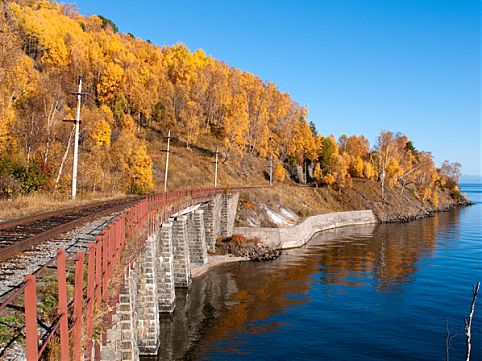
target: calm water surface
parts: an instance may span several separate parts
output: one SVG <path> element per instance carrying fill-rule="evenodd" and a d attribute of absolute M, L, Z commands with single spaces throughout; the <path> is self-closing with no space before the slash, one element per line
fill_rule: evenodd
<path fill-rule="evenodd" d="M 158 359 L 217 360 L 445 360 L 446 325 L 454 336 L 450 351 L 450 360 L 464 360 L 465 346 L 463 319 L 468 315 L 472 296 L 472 284 L 482 279 L 482 204 L 437 215 L 432 218 L 410 223 L 349 228 L 319 234 L 305 247 L 291 251 L 274 261 L 262 263 L 247 262 L 221 267 L 194 282 L 189 292 L 178 297 L 175 316 L 162 319 L 161 351 Z M 473 322 L 473 341 L 472 360 L 482 360 L 482 297 L 480 295 Z M 464 185 L 462 189 L 473 201 L 482 202 L 482 185 Z"/>

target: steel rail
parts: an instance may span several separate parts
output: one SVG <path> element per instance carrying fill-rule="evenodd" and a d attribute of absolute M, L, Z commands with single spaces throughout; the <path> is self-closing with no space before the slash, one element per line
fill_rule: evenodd
<path fill-rule="evenodd" d="M 95 208 L 112 204 L 113 206 L 73 220 L 63 223 L 48 230 L 22 240 L 18 240 L 9 245 L 0 248 L 0 262 L 14 257 L 19 254 L 35 247 L 45 241 L 50 240 L 75 228 L 76 227 L 104 216 L 121 211 L 133 205 L 139 201 L 150 196 L 150 195 L 143 197 L 132 197 L 124 202 L 118 200 L 93 203 L 85 205 L 68 208 L 40 213 L 0 223 L 0 230 L 7 231 L 16 227 L 30 224 L 39 221 L 47 220 L 53 217 L 60 217 Z M 179 206 L 182 202 L 182 198 L 189 197 L 193 200 L 201 201 L 204 197 L 209 198 L 211 195 L 228 191 L 237 191 L 257 189 L 268 187 L 266 186 L 246 186 L 242 187 L 219 187 L 215 188 L 211 187 L 187 189 L 167 192 L 167 200 L 172 201 L 172 197 L 177 198 L 166 206 Z"/>
<path fill-rule="evenodd" d="M 108 205 L 112 203 L 113 206 L 78 218 L 61 224 L 50 229 L 25 239 L 16 241 L 9 245 L 0 248 L 0 261 L 4 261 L 15 256 L 20 253 L 33 248 L 41 243 L 54 238 L 75 228 L 76 227 L 99 218 L 122 210 L 131 206 L 137 202 L 140 198 L 133 198 L 122 203 L 116 202 L 104 202 L 93 204 L 86 206 L 77 207 L 56 211 L 48 212 L 19 219 L 9 222 L 9 227 L 3 229 L 9 229 L 19 225 L 27 225 L 36 221 L 43 220 L 47 220 L 52 217 L 65 215 L 71 213 L 83 211 Z"/>
<path fill-rule="evenodd" d="M 122 199 L 101 201 L 93 203 L 66 208 L 37 213 L 23 217 L 18 218 L 10 220 L 0 222 L 0 230 L 9 229 L 19 225 L 23 225 L 50 218 L 64 215 L 67 213 L 73 213 L 78 212 L 92 208 L 97 207 L 105 206 L 109 204 L 118 204 L 119 202 L 124 200 L 128 202 L 139 199 L 139 197 L 131 197 L 128 199 L 124 198 Z"/>

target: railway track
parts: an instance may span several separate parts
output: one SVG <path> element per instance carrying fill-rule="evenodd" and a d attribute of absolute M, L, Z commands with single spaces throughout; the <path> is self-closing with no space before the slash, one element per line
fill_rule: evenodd
<path fill-rule="evenodd" d="M 138 196 L 109 201 L 100 202 L 63 209 L 40 213 L 4 222 L 0 222 L 0 263 L 12 258 L 19 254 L 30 250 L 42 243 L 55 238 L 64 233 L 66 233 L 83 224 L 113 213 L 118 212 L 133 205 L 143 197 Z M 219 191 L 219 189 L 209 188 L 202 188 L 198 189 L 185 190 L 170 192 L 169 196 L 187 197 L 198 198 L 207 191 Z M 247 186 L 243 187 L 232 187 L 231 190 L 249 190 L 267 187 L 265 186 Z"/>
<path fill-rule="evenodd" d="M 29 216 L 13 220 L 0 223 L 0 262 L 14 257 L 20 253 L 27 251 L 35 247 L 41 243 L 54 238 L 75 228 L 85 223 L 90 222 L 96 219 L 122 210 L 132 205 L 139 200 L 139 197 L 132 197 L 118 200 L 101 202 L 64 209 L 36 214 Z"/>

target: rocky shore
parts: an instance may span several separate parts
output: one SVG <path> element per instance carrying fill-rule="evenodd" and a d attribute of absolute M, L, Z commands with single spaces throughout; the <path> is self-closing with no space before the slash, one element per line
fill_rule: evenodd
<path fill-rule="evenodd" d="M 465 199 L 459 200 L 448 203 L 443 206 L 435 208 L 422 208 L 414 212 L 406 212 L 402 213 L 396 212 L 385 215 L 380 215 L 374 214 L 377 218 L 378 223 L 406 223 L 417 220 L 433 216 L 437 213 L 443 212 L 447 212 L 455 209 L 472 205 L 473 203 L 472 201 Z"/>
<path fill-rule="evenodd" d="M 244 257 L 254 261 L 263 261 L 275 259 L 281 255 L 282 251 L 280 247 L 272 246 L 269 244 L 264 243 L 258 238 L 248 238 L 240 234 L 234 234 L 233 236 L 220 240 L 217 244 L 217 251 L 224 254 L 230 254 L 237 257 Z"/>

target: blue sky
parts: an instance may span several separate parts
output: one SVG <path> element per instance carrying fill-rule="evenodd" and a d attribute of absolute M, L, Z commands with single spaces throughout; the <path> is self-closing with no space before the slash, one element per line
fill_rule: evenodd
<path fill-rule="evenodd" d="M 364 134 L 373 144 L 380 129 L 400 131 L 410 137 L 418 149 L 432 151 L 437 165 L 445 159 L 462 162 L 464 174 L 481 174 L 481 99 L 480 84 L 481 12 L 479 0 L 260 0 L 222 0 L 109 1 L 76 0 L 81 14 L 101 14 L 113 20 L 122 32 L 128 32 L 159 45 L 172 45 L 179 42 L 185 43 L 191 50 L 202 48 L 206 53 L 231 65 L 251 72 L 266 80 L 275 82 L 282 91 L 290 93 L 293 99 L 309 108 L 309 119 L 313 120 L 322 134 Z"/>

